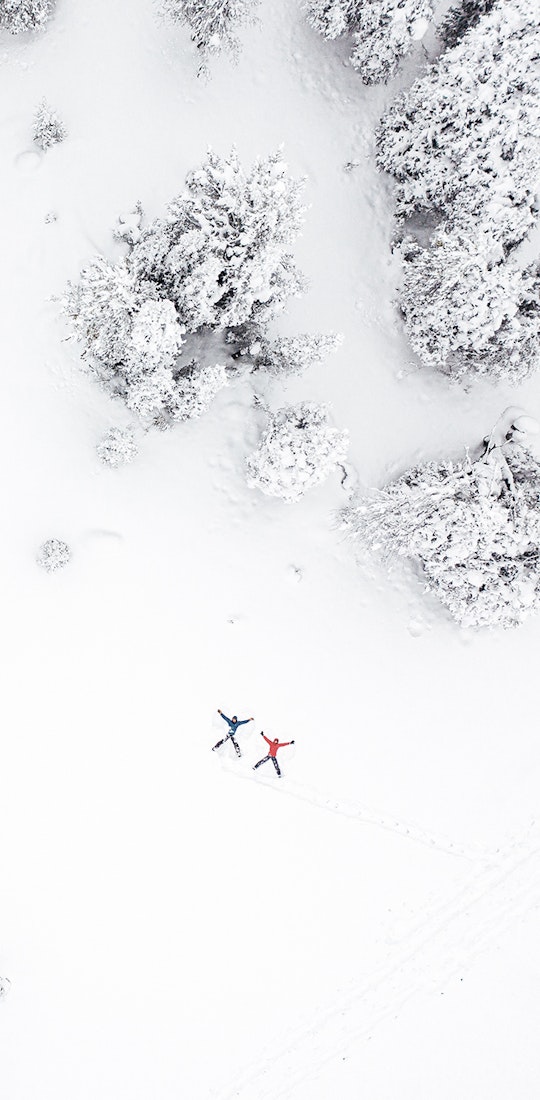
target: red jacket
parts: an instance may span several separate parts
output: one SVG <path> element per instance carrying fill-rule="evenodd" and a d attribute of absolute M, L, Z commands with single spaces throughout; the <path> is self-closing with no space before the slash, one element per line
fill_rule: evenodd
<path fill-rule="evenodd" d="M 279 748 L 288 746 L 293 742 L 289 742 L 281 743 L 272 741 L 263 734 L 263 737 L 269 746 L 269 754 L 271 757 L 275 757 Z"/>

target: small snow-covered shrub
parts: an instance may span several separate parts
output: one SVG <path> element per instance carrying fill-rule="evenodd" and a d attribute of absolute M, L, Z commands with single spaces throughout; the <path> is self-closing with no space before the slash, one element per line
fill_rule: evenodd
<path fill-rule="evenodd" d="M 339 462 L 344 461 L 348 445 L 347 433 L 331 427 L 328 421 L 328 412 L 326 408 L 313 403 L 301 403 L 295 406 L 284 407 L 275 414 L 263 434 L 257 450 L 247 459 L 248 484 L 269 495 L 278 496 L 288 502 L 298 501 L 306 491 L 323 481 Z"/>
<path fill-rule="evenodd" d="M 54 538 L 46 541 L 39 549 L 37 559 L 38 564 L 48 572 L 53 572 L 62 568 L 67 565 L 71 557 L 71 552 L 69 546 L 61 540 Z"/>
<path fill-rule="evenodd" d="M 64 125 L 56 111 L 43 99 L 37 110 L 34 119 L 33 139 L 41 149 L 46 150 L 56 144 L 60 143 L 65 139 L 67 132 Z"/>
<path fill-rule="evenodd" d="M 125 214 L 119 215 L 117 225 L 113 231 L 113 235 L 116 240 L 123 241 L 132 246 L 140 239 L 143 215 L 143 208 L 141 202 L 137 201 L 133 209 Z"/>
<path fill-rule="evenodd" d="M 136 456 L 138 451 L 133 432 L 130 428 L 122 428 L 113 427 L 106 432 L 96 448 L 98 456 L 103 464 L 115 468 L 131 462 Z"/>
<path fill-rule="evenodd" d="M 209 56 L 218 54 L 225 49 L 236 59 L 240 49 L 240 43 L 237 34 L 237 29 L 246 24 L 254 22 L 254 9 L 258 4 L 258 0 L 162 0 L 162 12 L 173 21 L 187 26 L 191 33 L 191 38 L 201 53 L 202 59 L 200 71 L 206 72 Z"/>
<path fill-rule="evenodd" d="M 54 0 L 0 0 L 0 28 L 8 29 L 13 35 L 29 30 L 33 30 L 42 27 L 50 16 L 54 5 Z"/>
<path fill-rule="evenodd" d="M 280 337 L 273 340 L 263 339 L 256 342 L 249 348 L 256 369 L 261 369 L 273 376 L 278 377 L 301 374 L 310 366 L 319 363 L 329 354 L 337 349 L 342 341 L 342 337 L 334 333 L 329 334 L 301 334 L 291 337 Z"/>
<path fill-rule="evenodd" d="M 397 556 L 411 559 L 420 565 L 427 589 L 435 594 L 462 626 L 517 625 L 540 603 L 540 463 L 525 445 L 527 432 L 538 430 L 538 425 L 519 410 L 509 409 L 484 443 L 477 458 L 426 464 L 413 469 L 380 491 L 354 502 L 344 513 L 344 523 L 361 547 L 387 560 Z"/>
<path fill-rule="evenodd" d="M 351 56 L 351 63 L 359 72 L 364 83 L 369 85 L 388 81 L 396 72 L 399 62 L 409 51 L 414 41 L 423 38 L 433 14 L 432 0 L 306 0 L 307 18 L 313 28 L 330 40 L 345 34 L 352 35 L 354 46 Z"/>
<path fill-rule="evenodd" d="M 4 977 L 0 977 L 0 998 L 4 996 L 8 993 L 10 987 L 10 983 L 8 979 Z"/>

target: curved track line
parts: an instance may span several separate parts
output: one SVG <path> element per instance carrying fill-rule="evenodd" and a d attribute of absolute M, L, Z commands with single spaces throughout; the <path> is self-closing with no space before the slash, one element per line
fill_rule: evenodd
<path fill-rule="evenodd" d="M 338 1001 L 290 1036 L 282 1046 L 246 1069 L 232 1086 L 219 1093 L 219 1100 L 280 1100 L 292 1097 L 294 1088 L 316 1076 L 321 1069 L 363 1039 L 368 1038 L 377 1024 L 389 1017 L 397 1015 L 405 1003 L 415 995 L 438 989 L 470 964 L 489 944 L 540 904 L 540 827 L 533 823 L 525 839 L 512 843 L 497 859 L 470 875 L 467 881 L 453 897 L 435 907 L 424 922 L 388 953 L 387 960 L 359 983 L 349 996 Z"/>
<path fill-rule="evenodd" d="M 247 770 L 245 766 L 222 759 L 221 768 L 236 777 L 262 784 L 296 799 L 309 803 L 327 811 L 377 827 L 424 845 L 432 849 L 473 861 L 489 861 L 497 857 L 497 850 L 491 850 L 476 844 L 463 845 L 441 834 L 434 833 L 413 822 L 401 820 L 394 816 L 363 804 L 344 799 L 338 799 L 312 788 L 291 781 L 285 778 L 254 776 L 252 769 Z"/>

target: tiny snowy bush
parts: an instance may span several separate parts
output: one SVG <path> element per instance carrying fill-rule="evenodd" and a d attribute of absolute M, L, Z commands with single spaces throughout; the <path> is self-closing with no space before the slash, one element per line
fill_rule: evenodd
<path fill-rule="evenodd" d="M 254 10 L 257 6 L 259 0 L 162 0 L 162 12 L 173 21 L 187 26 L 191 32 L 191 38 L 201 53 L 202 59 L 200 71 L 206 72 L 209 57 L 226 50 L 236 59 L 240 49 L 240 43 L 236 31 L 243 25 L 254 22 Z"/>
<path fill-rule="evenodd" d="M 67 544 L 61 540 L 53 538 L 48 540 L 40 547 L 37 558 L 37 563 L 48 572 L 53 572 L 59 570 L 69 563 L 71 552 Z"/>
<path fill-rule="evenodd" d="M 0 28 L 7 28 L 13 35 L 29 30 L 33 30 L 43 26 L 50 16 L 53 8 L 53 0 L 0 0 Z"/>
<path fill-rule="evenodd" d="M 10 983 L 8 979 L 4 977 L 0 977 L 0 998 L 4 996 L 8 993 L 10 987 Z"/>
<path fill-rule="evenodd" d="M 359 72 L 364 83 L 368 85 L 388 81 L 396 72 L 399 62 L 409 51 L 413 41 L 423 38 L 433 14 L 431 0 L 307 0 L 306 7 L 308 20 L 315 30 L 331 40 L 345 34 L 352 35 L 354 46 L 351 56 L 351 63 Z"/>
<path fill-rule="evenodd" d="M 509 409 L 484 443 L 477 458 L 428 464 L 414 468 L 373 496 L 355 501 L 344 513 L 344 523 L 361 546 L 387 560 L 395 556 L 410 558 L 420 565 L 428 590 L 434 593 L 462 626 L 517 625 L 540 603 L 540 463 L 525 445 L 527 431 L 537 431 L 538 425 L 519 410 Z"/>
<path fill-rule="evenodd" d="M 348 445 L 347 433 L 331 427 L 328 422 L 328 410 L 311 402 L 281 408 L 272 418 L 262 437 L 257 449 L 247 460 L 248 484 L 261 490 L 266 494 L 280 497 L 289 503 L 299 500 L 306 491 L 323 481 L 336 465 L 344 461 Z"/>
<path fill-rule="evenodd" d="M 103 464 L 115 468 L 131 462 L 137 454 L 137 447 L 133 432 L 129 427 L 124 429 L 113 427 L 107 431 L 96 448 L 99 457 Z"/>
<path fill-rule="evenodd" d="M 41 149 L 45 150 L 63 141 L 67 133 L 65 127 L 56 111 L 51 108 L 44 99 L 39 106 L 35 114 L 33 136 L 35 142 Z"/>

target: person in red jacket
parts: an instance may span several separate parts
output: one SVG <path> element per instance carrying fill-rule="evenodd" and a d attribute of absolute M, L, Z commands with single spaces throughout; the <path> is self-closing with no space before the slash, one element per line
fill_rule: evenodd
<path fill-rule="evenodd" d="M 276 738 L 272 741 L 266 737 L 261 730 L 261 735 L 267 743 L 269 747 L 268 754 L 260 760 L 253 766 L 253 770 L 255 770 L 267 761 L 271 760 L 278 775 L 280 778 L 282 774 L 277 759 L 277 753 L 278 749 L 295 743 L 294 741 L 282 743 Z"/>

